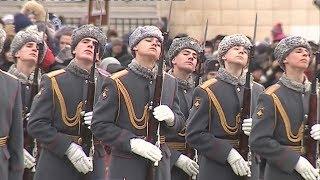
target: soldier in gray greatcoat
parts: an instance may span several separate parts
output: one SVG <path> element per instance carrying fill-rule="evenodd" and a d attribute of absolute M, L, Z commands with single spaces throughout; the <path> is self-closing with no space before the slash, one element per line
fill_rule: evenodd
<path fill-rule="evenodd" d="M 37 151 L 35 141 L 28 135 L 26 127 L 27 123 L 27 117 L 30 110 L 33 99 L 32 91 L 34 90 L 36 93 L 38 89 L 35 90 L 32 88 L 39 88 L 33 84 L 34 78 L 38 81 L 38 77 L 34 77 L 34 70 L 35 70 L 37 63 L 39 55 L 41 61 L 44 56 L 45 51 L 43 47 L 41 52 L 39 51 L 39 47 L 42 38 L 38 31 L 19 31 L 15 36 L 12 42 L 10 51 L 12 52 L 15 63 L 9 68 L 8 73 L 12 74 L 18 78 L 21 84 L 22 110 L 23 114 L 24 134 L 24 163 L 25 169 L 23 179 L 26 180 L 32 180 L 34 172 L 33 172 L 35 164 L 35 157 L 34 151 Z"/>
<path fill-rule="evenodd" d="M 247 163 L 239 153 L 239 141 L 238 136 L 242 129 L 247 136 L 250 133 L 251 119 L 245 119 L 243 124 L 240 124 L 240 112 L 243 99 L 243 94 L 245 79 L 245 75 L 244 70 L 248 63 L 248 55 L 251 47 L 251 43 L 248 38 L 243 35 L 237 34 L 224 37 L 219 45 L 218 54 L 218 58 L 221 65 L 217 73 L 215 78 L 208 80 L 196 88 L 193 97 L 193 105 L 189 115 L 186 132 L 186 140 L 193 148 L 197 149 L 200 156 L 199 162 L 200 170 L 198 177 L 199 180 L 208 180 L 214 177 L 221 180 L 238 180 L 251 173 Z M 255 108 L 255 103 L 258 97 L 259 93 L 263 91 L 263 86 L 253 82 L 252 87 L 252 108 Z"/>
<path fill-rule="evenodd" d="M 189 111 L 191 107 L 192 95 L 194 88 L 194 83 L 192 80 L 192 74 L 195 70 L 201 49 L 199 42 L 197 40 L 190 37 L 183 37 L 174 39 L 170 47 L 167 56 L 168 56 L 168 60 L 172 65 L 172 69 L 168 72 L 172 75 L 177 79 L 178 83 L 178 95 L 180 106 L 180 108 L 183 113 L 185 118 L 187 119 L 189 115 Z M 194 179 L 199 171 L 198 172 L 199 165 L 193 160 L 194 156 L 194 150 L 187 146 L 185 140 L 185 128 L 180 132 L 172 131 L 165 132 L 166 136 L 166 140 L 171 152 L 171 180 L 188 180 L 191 175 Z"/>
<path fill-rule="evenodd" d="M 161 32 L 156 26 L 145 26 L 136 28 L 130 37 L 129 43 L 132 53 L 135 57 L 125 70 L 120 71 L 107 78 L 103 87 L 103 91 L 99 99 L 94 108 L 92 123 L 91 128 L 94 136 L 111 147 L 111 161 L 109 169 L 109 180 L 127 179 L 130 180 L 148 180 L 148 167 L 158 160 L 159 164 L 156 168 L 156 180 L 170 180 L 170 151 L 165 142 L 165 137 L 161 130 L 168 128 L 172 128 L 179 131 L 183 128 L 185 119 L 179 108 L 179 101 L 177 97 L 177 81 L 170 75 L 164 73 L 163 89 L 161 99 L 161 105 L 154 108 L 153 113 L 149 110 L 153 97 L 155 88 L 156 62 L 159 59 L 162 46 L 163 37 Z M 150 113 L 154 114 L 155 119 L 163 122 L 160 129 L 160 147 L 146 141 L 149 120 Z"/>
<path fill-rule="evenodd" d="M 23 172 L 23 133 L 22 116 L 21 89 L 20 84 L 17 78 L 7 73 L 0 70 L 0 108 L 0 153 L 1 157 L 0 164 L 0 174 L 1 180 L 22 180 Z M 3 45 L 6 35 L 4 30 L 0 29 L 0 52 L 2 49 Z"/>
<path fill-rule="evenodd" d="M 265 90 L 259 97 L 257 107 L 253 114 L 254 125 L 250 137 L 250 143 L 251 149 L 262 157 L 267 161 L 265 169 L 264 180 L 272 180 L 279 179 L 288 180 L 299 180 L 303 179 L 310 180 L 316 180 L 319 175 L 317 170 L 312 166 L 308 160 L 303 157 L 304 154 L 302 141 L 304 137 L 310 135 L 304 133 L 304 121 L 309 109 L 308 105 L 310 92 L 310 83 L 303 72 L 309 67 L 311 49 L 309 44 L 304 38 L 297 36 L 292 36 L 281 40 L 274 50 L 274 54 L 281 67 L 285 72 L 278 82 Z M 319 132 L 318 126 L 315 126 L 311 132 L 311 136 L 317 140 L 319 139 L 317 135 Z"/>
<path fill-rule="evenodd" d="M 79 133 L 82 123 L 82 113 L 87 93 L 89 74 L 93 62 L 95 43 L 98 43 L 99 50 L 97 54 L 97 58 L 101 58 L 101 51 L 106 42 L 106 37 L 101 29 L 92 25 L 84 25 L 75 30 L 72 35 L 72 40 L 71 47 L 74 58 L 66 68 L 43 75 L 41 82 L 39 93 L 35 96 L 30 113 L 30 119 L 28 123 L 28 131 L 30 135 L 38 140 L 41 144 L 42 148 L 34 179 L 37 180 L 49 180 L 53 179 L 66 180 L 76 180 L 80 179 L 105 180 L 105 169 L 104 160 L 105 152 L 103 147 L 99 141 L 94 140 L 94 152 L 93 157 L 85 153 L 82 147 L 81 137 Z"/>

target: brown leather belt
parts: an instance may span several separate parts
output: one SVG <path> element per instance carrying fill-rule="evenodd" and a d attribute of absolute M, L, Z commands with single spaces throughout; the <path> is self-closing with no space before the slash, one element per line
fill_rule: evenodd
<path fill-rule="evenodd" d="M 283 145 L 284 147 L 298 153 L 301 155 L 305 154 L 305 148 L 302 146 L 291 146 Z"/>
<path fill-rule="evenodd" d="M 223 139 L 224 140 L 225 140 L 230 144 L 234 147 L 232 148 L 239 149 L 239 140 L 235 139 L 237 140 Z"/>
<path fill-rule="evenodd" d="M 160 144 L 162 144 L 166 143 L 166 137 L 164 136 L 160 136 Z M 139 136 L 136 138 L 142 139 L 147 141 L 147 137 L 145 136 Z"/>
<path fill-rule="evenodd" d="M 8 136 L 4 136 L 6 137 L 0 137 L 0 147 L 2 147 L 6 145 L 7 144 Z"/>
<path fill-rule="evenodd" d="M 186 149 L 186 143 L 182 142 L 166 142 L 166 143 L 170 149 L 173 149 L 179 151 L 185 151 Z"/>
<path fill-rule="evenodd" d="M 72 142 L 73 142 L 81 146 L 83 143 L 83 139 L 79 136 L 64 134 L 72 140 Z M 102 144 L 102 141 L 98 140 L 95 139 L 94 141 L 94 145 L 97 145 Z"/>

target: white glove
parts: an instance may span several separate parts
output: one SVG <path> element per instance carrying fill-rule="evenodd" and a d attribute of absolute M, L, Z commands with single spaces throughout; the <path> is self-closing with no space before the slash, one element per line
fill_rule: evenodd
<path fill-rule="evenodd" d="M 317 170 L 312 166 L 308 160 L 301 156 L 300 156 L 298 161 L 295 167 L 295 170 L 306 180 L 317 180 L 318 174 Z"/>
<path fill-rule="evenodd" d="M 178 159 L 175 163 L 175 165 L 184 171 L 190 176 L 196 176 L 199 172 L 199 165 L 194 161 L 188 157 L 182 154 L 181 154 Z"/>
<path fill-rule="evenodd" d="M 232 148 L 228 156 L 227 160 L 228 162 L 231 166 L 235 174 L 239 175 L 240 176 L 244 176 L 250 174 L 251 174 L 250 169 L 247 162 L 246 162 L 240 154 L 236 150 Z"/>
<path fill-rule="evenodd" d="M 91 123 L 93 115 L 93 112 L 92 111 L 85 113 L 84 111 L 80 112 L 82 113 L 84 120 L 84 124 L 88 125 L 89 130 L 91 127 Z"/>
<path fill-rule="evenodd" d="M 24 168 L 30 169 L 36 165 L 35 162 L 36 161 L 34 157 L 25 149 L 23 149 L 24 159 Z"/>
<path fill-rule="evenodd" d="M 25 117 L 26 121 L 29 121 L 30 117 L 30 113 L 27 113 Z"/>
<path fill-rule="evenodd" d="M 168 126 L 173 126 L 174 124 L 174 114 L 172 110 L 166 105 L 160 105 L 156 107 L 155 106 L 153 114 L 156 119 L 161 122 L 161 121 L 165 121 Z"/>
<path fill-rule="evenodd" d="M 161 160 L 162 156 L 161 150 L 156 146 L 142 139 L 134 138 L 135 139 L 130 139 L 130 143 L 131 149 L 132 152 L 150 160 L 154 162 L 159 161 Z"/>
<path fill-rule="evenodd" d="M 244 119 L 242 125 L 242 130 L 243 130 L 245 135 L 249 136 L 252 128 L 252 118 L 248 118 L 250 119 Z"/>
<path fill-rule="evenodd" d="M 320 124 L 316 124 L 312 126 L 311 129 L 310 133 L 311 137 L 315 140 L 320 140 Z"/>
<path fill-rule="evenodd" d="M 93 171 L 93 167 L 92 158 L 86 156 L 86 155 L 82 149 L 82 147 L 74 143 L 71 143 L 71 144 L 67 150 L 66 153 L 67 156 L 77 170 L 85 174 L 89 172 L 89 171 Z"/>

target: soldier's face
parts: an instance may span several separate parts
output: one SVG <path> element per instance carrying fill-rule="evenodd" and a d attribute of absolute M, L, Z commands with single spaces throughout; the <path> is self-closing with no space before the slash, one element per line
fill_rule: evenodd
<path fill-rule="evenodd" d="M 22 47 L 15 55 L 16 59 L 21 61 L 30 62 L 28 63 L 35 64 L 37 62 L 39 51 L 38 52 L 38 47 L 37 43 L 33 42 L 29 42 L 22 46 Z"/>
<path fill-rule="evenodd" d="M 310 53 L 306 48 L 302 47 L 298 47 L 293 50 L 293 51 L 289 53 L 289 55 L 285 58 L 284 63 L 287 69 L 288 66 L 292 68 L 296 68 L 304 70 L 305 69 L 307 69 L 310 63 Z"/>
<path fill-rule="evenodd" d="M 221 57 L 226 61 L 224 62 L 234 64 L 241 65 L 243 67 L 245 67 L 247 65 L 248 59 L 248 53 L 247 49 L 246 49 L 242 46 L 235 46 L 231 48 L 230 48 L 225 55 L 225 56 Z"/>
<path fill-rule="evenodd" d="M 194 72 L 197 64 L 198 57 L 197 52 L 191 49 L 183 49 L 183 50 L 179 52 L 177 56 L 172 60 L 172 63 L 174 67 L 185 71 L 189 73 Z"/>
<path fill-rule="evenodd" d="M 77 45 L 74 50 L 73 53 L 75 54 L 75 58 L 78 60 L 82 61 L 93 62 L 94 50 L 94 42 L 98 42 L 95 39 L 91 38 L 83 38 Z M 99 51 L 97 54 L 97 57 L 99 57 Z"/>
<path fill-rule="evenodd" d="M 136 56 L 149 56 L 153 59 L 158 60 L 160 56 L 161 50 L 161 43 L 157 38 L 153 37 L 148 37 L 143 39 L 133 48 L 134 52 L 135 50 Z"/>

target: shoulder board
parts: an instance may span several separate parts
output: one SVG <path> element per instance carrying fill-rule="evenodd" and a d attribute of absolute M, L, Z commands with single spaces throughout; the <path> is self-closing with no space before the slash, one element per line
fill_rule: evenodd
<path fill-rule="evenodd" d="M 111 79 L 113 79 L 114 80 L 119 78 L 127 74 L 128 72 L 129 71 L 125 69 L 123 70 L 122 70 L 111 75 Z"/>
<path fill-rule="evenodd" d="M 15 76 L 7 72 L 0 70 L 1 72 L 17 80 L 19 79 Z"/>
<path fill-rule="evenodd" d="M 204 89 L 213 84 L 217 82 L 217 79 L 213 78 L 211 79 L 210 79 L 206 81 L 202 84 L 199 86 L 203 89 Z"/>
<path fill-rule="evenodd" d="M 265 90 L 265 94 L 268 94 L 269 95 L 273 93 L 278 89 L 279 89 L 281 85 L 279 84 L 275 84 L 269 87 Z"/>
<path fill-rule="evenodd" d="M 109 77 L 111 74 L 107 71 L 101 68 L 96 68 L 99 73 L 100 74 L 106 77 Z"/>
<path fill-rule="evenodd" d="M 46 74 L 49 78 L 50 78 L 54 77 L 58 75 L 67 72 L 63 69 L 58 69 L 60 70 L 53 71 Z"/>

